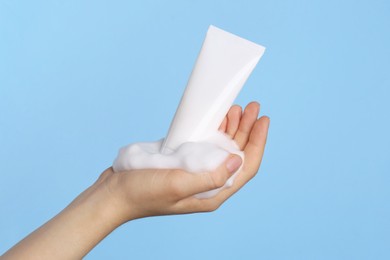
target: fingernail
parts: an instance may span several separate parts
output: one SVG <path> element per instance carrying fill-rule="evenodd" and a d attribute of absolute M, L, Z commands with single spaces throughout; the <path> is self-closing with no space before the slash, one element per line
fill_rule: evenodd
<path fill-rule="evenodd" d="M 227 170 L 231 173 L 233 173 L 237 171 L 241 165 L 242 164 L 242 160 L 241 157 L 237 156 L 231 156 L 227 162 L 226 165 Z"/>

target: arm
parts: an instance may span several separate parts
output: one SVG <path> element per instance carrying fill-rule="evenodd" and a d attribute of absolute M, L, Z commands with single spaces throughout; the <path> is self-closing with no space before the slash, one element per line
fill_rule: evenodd
<path fill-rule="evenodd" d="M 138 218 L 161 215 L 207 212 L 215 210 L 226 200 L 256 175 L 260 165 L 265 146 L 269 123 L 269 119 L 265 116 L 258 119 L 259 107 L 258 103 L 250 103 L 242 114 L 240 106 L 232 106 L 220 129 L 231 136 L 245 153 L 245 162 L 232 187 L 223 190 L 213 198 L 207 199 L 197 199 L 192 195 L 205 191 L 211 190 L 222 186 L 231 175 L 241 164 L 241 158 L 233 154 L 213 172 L 196 175 L 180 170 L 136 170 L 129 172 L 114 173 L 111 168 L 107 169 L 92 186 L 78 196 L 72 203 L 56 216 L 17 244 L 3 255 L 1 259 L 79 259 L 86 255 L 90 250 L 112 231 L 124 223 Z"/>

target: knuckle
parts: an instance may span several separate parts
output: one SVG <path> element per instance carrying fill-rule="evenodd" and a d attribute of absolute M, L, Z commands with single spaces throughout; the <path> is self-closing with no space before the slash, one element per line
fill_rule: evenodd
<path fill-rule="evenodd" d="M 220 204 L 214 202 L 212 203 L 208 203 L 205 207 L 205 212 L 213 212 L 217 210 L 220 206 Z"/>
<path fill-rule="evenodd" d="M 207 174 L 208 178 L 208 182 L 209 182 L 211 188 L 214 189 L 222 187 L 225 184 L 226 180 L 223 174 L 219 173 L 221 174 Z"/>
<path fill-rule="evenodd" d="M 183 189 L 182 186 L 180 182 L 177 178 L 175 178 L 171 180 L 168 187 L 170 192 L 173 197 L 181 197 L 183 193 Z"/>
<path fill-rule="evenodd" d="M 252 167 L 248 167 L 248 169 L 247 170 L 249 179 L 251 179 L 255 177 L 258 173 L 259 172 L 259 168 L 260 164 L 257 164 Z"/>
<path fill-rule="evenodd" d="M 254 170 L 251 176 L 251 179 L 255 177 L 257 174 L 259 170 L 255 170 L 255 172 Z"/>

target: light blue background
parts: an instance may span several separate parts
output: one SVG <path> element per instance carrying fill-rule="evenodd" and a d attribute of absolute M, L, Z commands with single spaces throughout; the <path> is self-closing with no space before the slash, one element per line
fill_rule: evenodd
<path fill-rule="evenodd" d="M 262 166 L 258 176 L 215 213 L 143 219 L 122 226 L 96 247 L 85 259 L 151 259 L 390 259 L 390 21 L 390 1 L 153 1 L 3 1 L 0 7 L 0 254 L 57 213 L 98 177 L 99 173 L 111 164 L 120 146 L 136 141 L 155 140 L 165 135 L 203 40 L 208 24 L 212 24 L 266 46 L 266 53 L 243 89 L 237 101 L 241 106 L 256 99 L 262 103 L 262 113 L 270 116 L 271 124 L 268 144 Z"/>

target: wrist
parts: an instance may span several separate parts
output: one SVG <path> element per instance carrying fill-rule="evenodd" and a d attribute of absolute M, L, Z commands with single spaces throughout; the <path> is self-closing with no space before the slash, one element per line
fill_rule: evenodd
<path fill-rule="evenodd" d="M 99 225 L 103 225 L 108 228 L 110 232 L 119 226 L 124 223 L 122 215 L 119 211 L 120 207 L 118 203 L 107 187 L 105 183 L 94 183 L 86 192 L 85 199 L 83 193 L 80 198 L 85 201 L 81 203 L 85 205 L 84 207 L 89 209 L 94 218 L 99 224 Z"/>
<path fill-rule="evenodd" d="M 129 202 L 127 198 L 127 194 L 126 190 L 123 186 L 124 182 L 123 177 L 120 173 L 114 173 L 111 167 L 102 174 L 98 181 L 91 186 L 91 188 L 95 194 L 93 195 L 98 204 L 99 213 L 104 220 L 112 223 L 115 228 L 129 221 L 140 217 L 136 213 L 135 208 Z"/>

